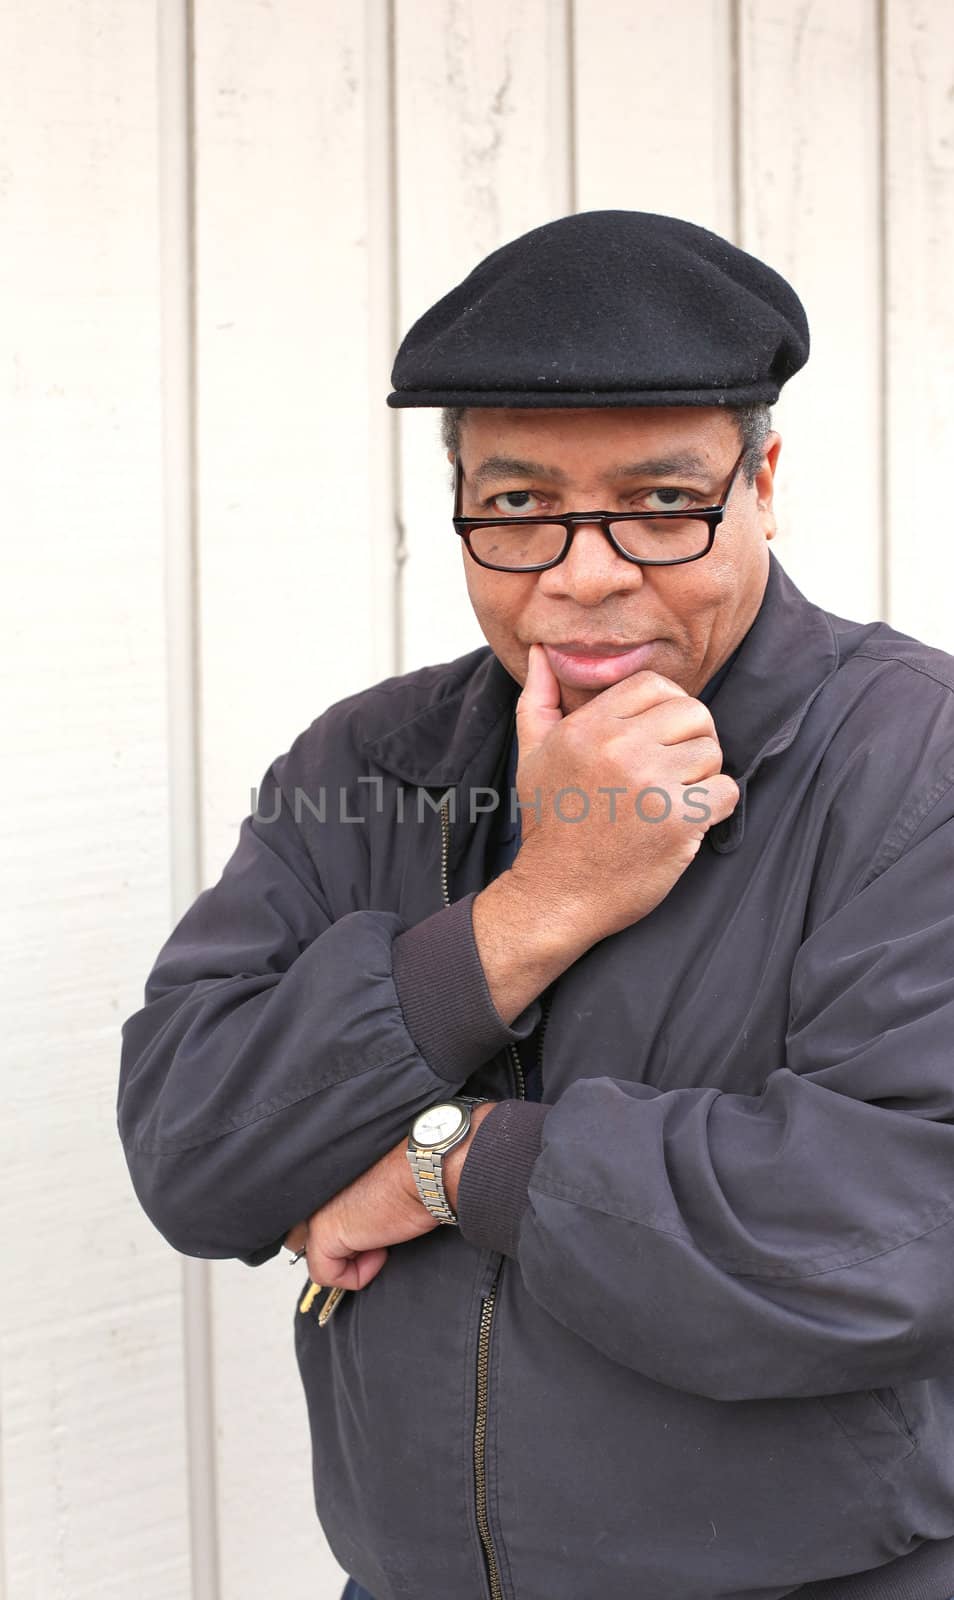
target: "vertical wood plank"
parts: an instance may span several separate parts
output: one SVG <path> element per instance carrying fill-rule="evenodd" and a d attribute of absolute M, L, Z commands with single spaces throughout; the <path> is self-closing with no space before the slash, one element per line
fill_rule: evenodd
<path fill-rule="evenodd" d="M 954 458 L 954 313 L 950 297 L 954 273 L 954 94 L 951 87 L 954 58 L 954 10 L 929 0 L 893 0 L 885 7 L 885 44 L 888 439 L 887 443 L 888 567 L 888 619 L 897 627 L 954 653 L 954 546 L 950 536 L 945 466 Z"/>
<path fill-rule="evenodd" d="M 575 70 L 577 207 L 581 210 L 620 208 L 679 216 L 732 238 L 735 228 L 732 25 L 731 0 L 640 0 L 575 0 Z"/>
<path fill-rule="evenodd" d="M 365 31 L 362 10 L 341 0 L 288 0 L 280 6 L 244 0 L 228 6 L 200 0 L 196 7 L 197 275 L 200 627 L 202 646 L 202 757 L 206 872 L 214 871 L 249 805 L 249 791 L 271 759 L 326 705 L 391 670 L 392 530 L 371 521 L 369 480 L 380 475 L 369 451 L 369 430 L 386 411 L 383 395 L 369 398 L 369 257 L 387 244 L 376 222 L 368 226 Z"/>
<path fill-rule="evenodd" d="M 866 620 L 882 613 L 881 561 L 882 357 L 879 62 L 875 0 L 846 0 L 836 7 L 818 0 L 742 0 L 739 74 L 742 194 L 740 244 L 787 276 L 807 307 L 813 346 L 809 362 L 784 391 L 774 416 L 784 442 L 778 477 L 780 529 L 772 549 L 808 596 L 845 616 Z"/>
<path fill-rule="evenodd" d="M 402 0 L 396 9 L 399 305 L 400 333 L 471 270 L 492 248 L 572 209 L 568 117 L 567 6 L 557 0 Z M 452 530 L 450 474 L 438 441 L 439 412 L 424 408 L 400 413 L 401 513 L 404 531 L 402 607 L 403 669 L 452 658 L 484 642 L 466 596 L 459 543 Z"/>
<path fill-rule="evenodd" d="M 202 828 L 204 881 L 215 882 L 267 764 L 329 704 L 393 671 L 395 558 L 383 348 L 390 343 L 390 233 L 387 136 L 387 6 L 288 0 L 279 5 L 198 0 L 195 12 L 196 211 Z M 254 1272 L 237 1262 L 212 1265 L 221 1588 L 228 1600 L 255 1600 L 279 1590 L 289 1600 L 340 1594 L 342 1575 L 326 1546 L 314 1512 L 306 1407 L 294 1359 L 293 1322 L 302 1269 L 289 1273 L 284 1254 Z"/>
<path fill-rule="evenodd" d="M 158 53 L 162 422 L 169 753 L 169 831 L 172 920 L 176 923 L 200 890 L 196 704 L 198 681 L 195 564 L 195 385 L 193 323 L 194 295 L 193 251 L 192 44 L 189 0 L 170 0 L 158 10 Z M 183 1343 L 192 1600 L 219 1600 L 216 1449 L 209 1263 L 182 1259 Z"/>
<path fill-rule="evenodd" d="M 129 1182 L 114 1122 L 120 1021 L 142 1003 L 142 980 L 168 927 L 170 902 L 160 392 L 157 16 L 152 0 L 40 0 L 0 11 L 4 92 L 0 100 L 0 303 L 6 308 L 0 430 L 5 442 L 5 568 L 0 593 L 0 632 L 7 647 L 5 740 L 16 761 L 16 803 L 3 813 L 7 920 L 1 968 L 6 1023 L 0 1209 L 5 1254 L 0 1351 L 4 1565 L 8 1600 L 80 1600 L 134 1594 L 153 1600 L 190 1592 L 179 1263 L 143 1217 Z"/>

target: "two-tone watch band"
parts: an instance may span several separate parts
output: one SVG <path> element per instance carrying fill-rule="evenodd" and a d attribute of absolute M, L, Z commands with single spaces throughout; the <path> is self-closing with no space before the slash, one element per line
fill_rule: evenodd
<path fill-rule="evenodd" d="M 471 1125 L 471 1119 L 469 1115 L 450 1141 L 429 1149 L 415 1147 L 413 1140 L 413 1123 L 407 1151 L 407 1158 L 412 1171 L 419 1196 L 431 1215 L 444 1224 L 457 1225 L 458 1219 L 448 1203 L 443 1181 L 443 1158 L 466 1137 Z M 465 1105 L 472 1109 L 477 1105 L 487 1103 L 488 1097 L 454 1095 L 449 1103 Z"/>

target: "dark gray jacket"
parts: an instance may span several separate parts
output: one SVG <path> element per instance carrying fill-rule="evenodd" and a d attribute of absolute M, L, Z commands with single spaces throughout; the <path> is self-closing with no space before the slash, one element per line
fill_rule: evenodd
<path fill-rule="evenodd" d="M 192 1256 L 269 1260 L 289 1229 L 388 1151 L 420 1109 L 458 1089 L 504 1100 L 475 1137 L 460 1186 L 460 1224 L 396 1247 L 367 1290 L 347 1295 L 326 1326 L 290 1307 L 312 1430 L 317 1513 L 338 1562 L 382 1600 L 776 1600 L 948 1600 L 954 1586 L 954 659 L 880 623 L 851 623 L 810 604 L 772 556 L 763 604 L 710 708 L 741 800 L 652 915 L 594 947 L 554 985 L 543 1042 L 543 1104 L 520 1100 L 514 1045 L 542 1019 L 539 999 L 506 1028 L 492 1005 L 473 939 L 470 905 L 484 882 L 493 817 L 478 789 L 501 781 L 517 687 L 489 649 L 389 680 L 326 710 L 271 767 L 220 881 L 201 895 L 163 946 L 123 1038 L 118 1122 L 133 1181 L 146 1212 L 174 1248 Z"/>

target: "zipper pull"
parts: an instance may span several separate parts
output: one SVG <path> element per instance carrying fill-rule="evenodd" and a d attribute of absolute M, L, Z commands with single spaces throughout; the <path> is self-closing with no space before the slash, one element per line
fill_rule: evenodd
<path fill-rule="evenodd" d="M 495 1286 L 500 1270 L 504 1258 L 497 1252 L 488 1250 L 487 1255 L 480 1278 L 479 1293 L 481 1301 L 485 1303 L 494 1295 Z"/>

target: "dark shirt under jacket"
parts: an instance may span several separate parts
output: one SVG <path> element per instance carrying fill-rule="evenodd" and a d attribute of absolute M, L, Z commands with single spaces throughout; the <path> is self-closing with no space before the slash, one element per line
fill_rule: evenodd
<path fill-rule="evenodd" d="M 506 774 L 500 792 L 500 803 L 496 819 L 497 825 L 488 860 L 488 883 L 510 867 L 519 849 L 521 837 L 521 814 L 511 802 L 516 793 L 516 778 L 518 743 L 515 730 L 510 744 Z M 540 1101 L 542 1096 L 542 1079 L 537 1059 L 540 1031 L 539 1027 L 516 1045 L 524 1072 L 526 1099 Z M 730 669 L 741 646 L 741 642 L 696 697 L 705 704 L 709 704 Z"/>

